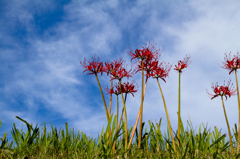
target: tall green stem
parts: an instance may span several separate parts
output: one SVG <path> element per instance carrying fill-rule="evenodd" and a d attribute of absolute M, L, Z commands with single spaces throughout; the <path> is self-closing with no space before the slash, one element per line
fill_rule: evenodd
<path fill-rule="evenodd" d="M 142 82 L 141 97 L 141 109 L 140 124 L 139 135 L 138 148 L 140 148 L 141 144 L 142 130 L 142 125 L 143 111 L 143 92 L 144 78 L 143 62 L 143 61 L 142 59 Z"/>
<path fill-rule="evenodd" d="M 240 135 L 240 106 L 239 91 L 238 83 L 237 74 L 237 70 L 235 69 L 236 84 L 237 88 L 237 93 L 238 103 L 239 117 L 238 133 L 238 137 L 237 148 L 237 153 L 239 153 L 239 149 Z"/>
<path fill-rule="evenodd" d="M 119 79 L 119 83 L 121 94 L 123 105 L 125 117 L 125 149 L 127 149 L 127 144 L 128 134 L 127 130 L 128 132 L 127 127 L 127 113 L 125 105 L 125 100 L 124 102 L 123 94 L 121 88 L 121 82 Z"/>
<path fill-rule="evenodd" d="M 110 97 L 109 108 L 109 119 L 111 114 L 111 110 L 112 98 L 112 93 L 110 93 Z M 111 90 L 113 85 L 113 80 L 111 82 Z M 112 77 L 113 78 L 113 74 Z"/>
<path fill-rule="evenodd" d="M 100 89 L 104 104 L 107 118 L 108 123 L 110 118 L 110 113 L 108 113 L 107 107 L 104 96 L 102 90 L 99 80 L 97 74 L 95 74 L 96 78 L 98 82 L 99 87 Z M 108 137 L 111 138 L 111 128 L 110 128 L 108 133 Z"/>
<path fill-rule="evenodd" d="M 180 142 L 180 122 L 181 118 L 180 107 L 180 80 L 181 72 L 179 72 L 179 86 L 178 99 L 178 134 L 179 144 Z"/>
<path fill-rule="evenodd" d="M 95 74 L 97 80 L 101 93 L 103 100 L 105 108 L 107 119 L 108 122 L 109 120 L 109 116 L 106 103 L 105 100 L 102 90 L 99 80 L 97 74 Z"/>
<path fill-rule="evenodd" d="M 129 150 L 130 147 L 135 133 L 138 123 L 141 112 L 141 104 L 140 107 L 136 121 L 134 126 L 133 129 L 129 143 L 128 148 Z M 144 88 L 143 101 L 144 99 L 144 98 L 146 90 L 147 83 L 147 79 L 146 79 Z"/>
<path fill-rule="evenodd" d="M 118 134 L 119 129 L 118 128 L 118 118 L 119 112 L 119 108 L 118 95 L 117 96 L 117 114 L 116 119 L 117 117 L 116 125 L 115 134 Z M 115 151 L 116 140 L 114 142 L 113 149 L 113 153 L 114 155 Z M 121 120 L 121 119 L 120 118 L 120 120 Z"/>
<path fill-rule="evenodd" d="M 116 127 L 116 131 L 119 131 L 118 130 L 118 120 L 119 112 L 119 108 L 118 95 L 117 97 L 117 116 Z M 121 119 L 120 118 L 120 120 L 121 120 Z M 118 132 L 116 132 L 116 133 L 117 133 Z"/>
<path fill-rule="evenodd" d="M 120 127 L 122 118 L 124 110 L 123 108 L 122 111 L 119 122 L 118 126 L 118 130 Z"/>
<path fill-rule="evenodd" d="M 228 121 L 225 109 L 223 98 L 223 96 L 221 96 L 223 107 L 225 117 L 228 129 L 229 135 L 230 140 L 231 152 L 234 153 L 233 148 L 232 140 L 231 133 Z"/>
<path fill-rule="evenodd" d="M 119 130 L 121 123 L 122 118 L 124 110 L 124 109 L 123 107 L 122 111 L 119 123 L 118 128 Z M 126 103 L 127 93 L 125 96 L 125 105 Z"/>
<path fill-rule="evenodd" d="M 159 81 L 157 77 L 157 79 L 159 87 L 162 97 L 165 110 L 167 118 L 170 131 L 172 140 L 173 147 L 174 151 L 176 150 L 175 147 L 175 142 L 173 134 L 171 125 L 168 113 L 165 101 L 161 87 Z"/>

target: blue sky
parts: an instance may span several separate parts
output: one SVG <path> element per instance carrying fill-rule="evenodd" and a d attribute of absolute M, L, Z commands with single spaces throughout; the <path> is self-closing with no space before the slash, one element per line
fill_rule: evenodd
<path fill-rule="evenodd" d="M 143 0 L 127 2 L 118 0 L 100 1 L 88 0 L 76 1 L 34 1 L 28 0 L 16 1 L 0 1 L 0 106 L 1 110 L 0 117 L 3 122 L 0 131 L 1 137 L 6 130 L 8 139 L 12 139 L 10 131 L 14 122 L 18 128 L 26 129 L 25 125 L 14 116 L 19 116 L 35 126 L 46 122 L 47 130 L 51 129 L 51 123 L 58 128 L 64 128 L 66 121 L 70 127 L 79 130 L 96 137 L 106 123 L 105 111 L 101 96 L 95 76 L 86 73 L 82 74 L 83 70 L 79 62 L 85 57 L 89 60 L 93 56 L 99 57 L 102 62 L 112 61 L 121 57 L 125 60 L 130 70 L 131 62 L 127 51 L 129 47 L 134 50 L 139 48 L 149 42 L 155 42 L 162 52 L 159 60 L 169 62 L 174 66 L 187 55 L 191 56 L 191 63 L 181 76 L 181 109 L 183 121 L 186 127 L 189 113 L 193 124 L 197 128 L 202 122 L 212 128 L 216 126 L 227 134 L 227 128 L 222 107 L 221 98 L 211 100 L 205 90 L 212 92 L 211 84 L 216 82 L 220 84 L 231 79 L 235 86 L 235 74 L 229 75 L 227 70 L 221 68 L 225 53 L 236 54 L 240 49 L 239 41 L 240 33 L 239 29 L 240 21 L 239 1 L 175 1 L 147 1 Z M 150 79 L 147 86 L 146 95 L 144 103 L 144 112 L 143 121 L 152 120 L 162 118 L 162 131 L 166 130 L 167 121 L 161 95 L 156 80 Z M 160 80 L 168 109 L 173 130 L 177 130 L 178 84 L 178 73 L 172 69 L 165 83 Z M 128 120 L 129 126 L 134 124 L 140 104 L 141 87 L 134 97 L 128 95 L 127 104 Z M 233 96 L 224 102 L 231 127 L 238 122 L 237 96 Z M 105 74 L 99 77 L 103 89 L 110 85 L 109 78 Z M 134 78 L 140 87 L 141 84 L 141 75 L 136 73 L 130 81 Z M 116 112 L 116 96 L 113 96 L 113 111 Z M 108 105 L 109 95 L 105 96 Z"/>

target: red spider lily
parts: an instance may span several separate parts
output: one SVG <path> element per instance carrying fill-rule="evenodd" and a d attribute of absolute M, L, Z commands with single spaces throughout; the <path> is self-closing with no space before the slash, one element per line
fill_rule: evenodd
<path fill-rule="evenodd" d="M 110 90 L 107 85 L 107 88 L 104 88 L 108 95 L 109 94 L 114 94 L 119 95 L 117 91 L 116 93 L 113 89 L 114 88 L 110 88 Z"/>
<path fill-rule="evenodd" d="M 145 60 L 143 63 L 143 68 L 146 73 L 145 76 L 146 76 L 146 80 L 150 77 L 154 76 L 153 75 L 153 71 L 157 68 L 158 62 L 157 60 L 150 60 L 152 61 L 148 60 Z M 139 63 L 137 68 L 136 73 L 139 72 L 141 73 L 142 69 L 142 65 L 140 64 Z"/>
<path fill-rule="evenodd" d="M 113 87 L 113 88 L 109 89 L 108 90 L 108 86 L 105 90 L 107 93 L 108 94 L 114 94 L 118 95 L 121 94 L 121 91 L 122 89 L 122 93 L 124 93 L 126 92 L 125 88 L 123 84 L 121 84 L 121 90 L 120 90 L 119 84 L 115 84 Z M 115 88 L 115 90 L 113 89 L 114 88 Z"/>
<path fill-rule="evenodd" d="M 224 80 L 224 84 L 223 86 L 219 86 L 217 82 L 215 85 L 215 87 L 213 83 L 212 84 L 211 88 L 214 90 L 212 91 L 216 94 L 212 94 L 207 91 L 207 92 L 209 95 L 210 97 L 211 95 L 211 100 L 216 97 L 219 96 L 225 96 L 227 101 L 227 96 L 229 96 L 229 99 L 232 95 L 236 95 L 237 94 L 236 92 L 237 90 L 233 88 L 230 88 L 234 85 L 232 83 L 231 87 L 230 84 L 231 80 L 229 81 L 227 86 L 225 86 L 225 82 Z"/>
<path fill-rule="evenodd" d="M 150 52 L 151 52 L 155 59 L 157 56 L 162 56 L 160 54 L 160 52 L 161 54 L 160 49 L 155 50 L 157 49 L 155 47 L 157 44 L 156 43 L 152 44 L 151 45 L 150 40 L 148 46 L 146 43 L 145 48 L 148 48 Z"/>
<path fill-rule="evenodd" d="M 166 84 L 166 82 L 165 78 L 168 77 L 169 72 L 171 69 L 172 65 L 166 64 L 166 62 L 162 62 L 159 64 L 160 65 L 156 67 L 153 73 L 153 76 L 151 77 L 156 78 L 161 78 Z"/>
<path fill-rule="evenodd" d="M 110 62 L 105 63 L 105 71 L 107 74 L 108 76 L 109 74 L 110 73 L 117 70 L 123 63 L 124 62 L 126 61 L 123 61 L 120 57 L 119 60 L 113 60 L 113 62 L 109 63 Z"/>
<path fill-rule="evenodd" d="M 112 70 L 112 72 L 108 72 L 114 77 L 110 80 L 117 79 L 118 79 L 120 82 L 123 77 L 128 77 L 126 78 L 132 77 L 133 73 L 134 75 L 134 70 L 133 72 L 131 68 L 129 71 L 125 71 L 127 70 L 125 68 L 121 66 L 122 67 L 120 67 L 116 70 Z"/>
<path fill-rule="evenodd" d="M 133 80 L 131 84 L 129 82 L 121 84 L 121 90 L 120 90 L 119 84 L 115 84 L 112 89 L 109 89 L 108 86 L 105 90 L 107 91 L 107 94 L 114 94 L 118 95 L 121 94 L 121 91 L 122 89 L 122 93 L 126 93 L 126 94 L 131 93 L 134 97 L 133 93 L 137 92 L 137 90 L 134 90 L 135 86 L 134 83 L 136 82 Z M 115 87 L 115 91 L 114 89 Z"/>
<path fill-rule="evenodd" d="M 182 69 L 189 67 L 187 66 L 192 62 L 188 60 L 190 60 L 190 55 L 188 58 L 186 54 L 186 59 L 185 57 L 183 61 L 179 60 L 178 62 L 178 66 L 175 65 L 175 66 L 174 70 L 179 71 L 181 73 L 182 73 Z"/>
<path fill-rule="evenodd" d="M 135 87 L 134 82 L 135 84 L 135 80 L 132 80 L 132 82 L 130 85 L 129 82 L 125 83 L 123 83 L 123 87 L 126 94 L 129 93 L 131 93 L 134 98 L 133 92 L 134 93 L 138 91 L 139 90 L 134 90 Z"/>
<path fill-rule="evenodd" d="M 86 69 L 83 71 L 83 73 L 87 71 L 91 72 L 86 75 L 92 74 L 95 74 L 96 76 L 96 74 L 101 72 L 101 76 L 104 71 L 105 73 L 105 67 L 104 67 L 102 62 L 99 62 L 99 58 L 97 59 L 94 57 L 92 57 L 92 61 L 88 61 L 89 65 L 86 64 L 86 59 L 85 57 L 83 62 L 80 61 L 80 63 L 82 67 L 82 68 Z"/>
<path fill-rule="evenodd" d="M 225 62 L 222 62 L 224 66 L 221 66 L 221 67 L 230 71 L 229 74 L 230 74 L 235 70 L 239 69 L 240 67 L 240 61 L 239 52 L 238 52 L 236 57 L 234 54 L 234 58 L 231 58 L 231 53 L 230 51 L 229 56 L 228 58 L 226 52 L 225 55 L 225 59 L 224 57 Z"/>
<path fill-rule="evenodd" d="M 134 59 L 139 59 L 143 60 L 147 59 L 148 60 L 152 60 L 152 59 L 157 57 L 159 53 L 160 49 L 156 50 L 155 48 L 156 44 L 150 44 L 150 41 L 148 45 L 146 43 L 145 47 L 142 47 L 142 49 L 136 49 L 134 53 L 132 50 L 128 51 L 128 54 L 132 57 L 131 62 Z"/>

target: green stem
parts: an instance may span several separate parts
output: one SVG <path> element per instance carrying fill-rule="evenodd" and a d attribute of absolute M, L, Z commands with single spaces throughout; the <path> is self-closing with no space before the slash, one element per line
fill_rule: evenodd
<path fill-rule="evenodd" d="M 121 80 L 119 80 L 119 83 L 121 94 L 123 104 L 125 119 L 125 149 L 127 149 L 127 144 L 128 134 L 127 130 L 128 132 L 127 127 L 127 113 L 125 105 L 125 100 L 124 102 L 123 94 L 121 88 Z"/>
<path fill-rule="evenodd" d="M 142 61 L 142 82 L 141 97 L 141 109 L 140 122 L 139 137 L 138 148 L 140 148 L 141 144 L 142 130 L 142 125 L 143 111 L 143 92 L 144 78 L 143 62 L 143 61 L 142 59 L 141 63 Z"/>
<path fill-rule="evenodd" d="M 110 117 L 111 111 L 112 97 L 112 93 L 110 93 L 110 97 L 109 108 L 109 119 Z M 113 80 L 111 82 L 111 90 L 113 85 Z M 113 74 L 112 77 L 113 78 Z"/>
<path fill-rule="evenodd" d="M 117 135 L 119 130 L 118 127 L 118 118 L 119 112 L 119 108 L 118 95 L 117 96 L 117 115 L 116 119 L 117 117 L 116 126 L 115 135 Z M 113 153 L 114 155 L 115 151 L 116 140 L 114 142 L 113 149 Z M 121 119 L 120 118 L 120 120 L 121 120 Z"/>
<path fill-rule="evenodd" d="M 105 100 L 102 90 L 99 80 L 97 74 L 95 74 L 97 80 L 101 93 L 103 100 L 105 108 L 107 119 L 108 122 L 109 120 L 109 116 L 106 103 Z"/>
<path fill-rule="evenodd" d="M 124 109 L 123 107 L 121 115 L 118 126 L 118 130 L 120 127 L 121 123 L 124 110 Z"/>
<path fill-rule="evenodd" d="M 120 128 L 121 120 L 123 115 L 124 109 L 123 107 L 122 111 L 119 124 L 118 129 Z M 125 96 L 125 103 L 126 105 L 127 94 Z"/>
<path fill-rule="evenodd" d="M 179 116 L 181 116 L 180 109 L 180 78 L 181 72 L 179 72 L 179 86 L 178 99 L 178 133 L 179 145 L 180 143 L 180 121 L 181 117 Z"/>
<path fill-rule="evenodd" d="M 238 137 L 237 148 L 237 153 L 239 153 L 239 149 L 240 135 L 240 106 L 239 91 L 238 83 L 237 74 L 237 70 L 235 69 L 236 84 L 237 88 L 237 93 L 238 103 L 239 117 L 238 133 Z"/>
<path fill-rule="evenodd" d="M 117 132 L 116 133 L 118 132 L 118 118 L 119 112 L 119 108 L 118 95 L 117 96 L 117 117 L 116 128 Z M 121 120 L 121 119 L 120 118 L 120 120 Z"/>
<path fill-rule="evenodd" d="M 139 119 L 141 112 L 141 104 L 140 107 L 137 118 L 136 119 L 135 125 L 134 125 L 131 137 L 129 142 L 128 149 L 130 148 L 134 135 L 138 124 Z M 147 82 L 147 78 L 145 82 L 144 90 L 143 101 L 144 99 L 144 98 L 146 90 Z"/>
<path fill-rule="evenodd" d="M 159 87 L 162 97 L 165 110 L 167 118 L 170 131 L 172 140 L 173 147 L 174 151 L 176 150 L 175 147 L 175 142 L 173 134 L 171 125 L 168 113 L 165 101 L 161 87 L 159 81 L 157 77 L 157 79 Z"/>
<path fill-rule="evenodd" d="M 125 97 L 125 103 L 126 105 L 127 94 L 126 92 Z"/>
<path fill-rule="evenodd" d="M 102 90 L 99 80 L 97 74 L 95 74 L 96 78 L 98 82 L 99 87 L 100 89 L 104 104 L 107 118 L 108 123 L 110 118 L 110 113 L 108 113 L 108 111 L 104 96 Z M 108 137 L 111 138 L 111 128 L 110 128 L 108 133 Z"/>
<path fill-rule="evenodd" d="M 230 141 L 231 150 L 232 154 L 234 153 L 233 148 L 232 140 L 231 133 L 228 121 L 225 109 L 223 98 L 223 96 L 221 96 L 223 107 L 225 117 L 228 129 Z"/>

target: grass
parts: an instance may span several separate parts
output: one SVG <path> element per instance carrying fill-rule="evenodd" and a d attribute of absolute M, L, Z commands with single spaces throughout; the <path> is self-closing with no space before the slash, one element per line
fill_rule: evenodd
<path fill-rule="evenodd" d="M 142 134 L 141 147 L 142 148 L 138 149 L 138 139 L 139 137 L 136 130 L 135 139 L 131 146 L 127 151 L 125 148 L 125 137 L 124 122 L 121 126 L 119 131 L 115 132 L 116 117 L 111 116 L 108 124 L 106 128 L 103 128 L 101 134 L 95 139 L 88 137 L 85 133 L 77 131 L 77 133 L 72 129 L 69 130 L 68 123 L 65 123 L 65 130 L 58 130 L 51 125 L 51 131 L 47 133 L 46 125 L 41 129 L 38 127 L 33 128 L 31 124 L 19 117 L 15 117 L 25 123 L 28 129 L 26 133 L 16 127 L 14 122 L 11 132 L 14 141 L 9 143 L 5 131 L 3 138 L 1 138 L 0 153 L 0 158 L 7 158 L 36 159 L 47 158 L 57 159 L 64 158 L 89 159 L 96 158 L 110 159 L 115 158 L 119 159 L 124 158 L 139 159 L 170 158 L 238 158 L 239 156 L 236 151 L 237 125 L 233 131 L 235 140 L 233 142 L 234 150 L 234 154 L 231 154 L 229 141 L 226 140 L 226 135 L 221 133 L 215 126 L 213 132 L 202 124 L 199 126 L 198 130 L 194 130 L 190 120 L 185 130 L 181 122 L 180 139 L 177 137 L 177 133 L 174 133 L 177 153 L 173 150 L 173 146 L 170 140 L 170 135 L 169 128 L 167 128 L 167 132 L 161 132 L 161 120 L 154 123 L 148 120 L 150 128 L 148 132 L 146 127 Z M 132 131 L 132 126 L 128 131 L 128 140 Z M 115 133 L 110 136 L 109 133 L 109 129 Z M 13 147 L 13 142 L 15 143 Z M 2 122 L 1 120 L 0 127 Z"/>

